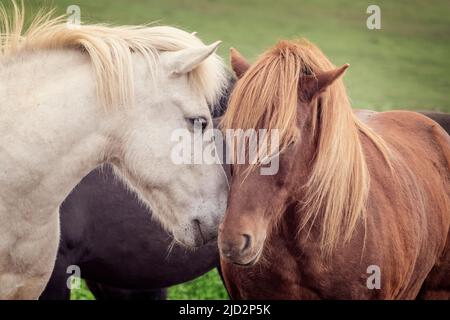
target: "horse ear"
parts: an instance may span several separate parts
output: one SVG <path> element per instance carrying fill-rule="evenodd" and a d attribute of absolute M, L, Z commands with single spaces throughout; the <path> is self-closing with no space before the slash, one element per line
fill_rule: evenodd
<path fill-rule="evenodd" d="M 335 81 L 342 76 L 350 65 L 349 64 L 345 64 L 340 67 L 333 70 L 323 72 L 314 76 L 310 75 L 306 75 L 301 77 L 299 83 L 299 91 L 303 92 L 306 96 L 307 100 L 311 100 L 318 94 L 324 91 Z"/>
<path fill-rule="evenodd" d="M 249 68 L 251 66 L 250 65 L 246 60 L 236 49 L 232 48 L 230 48 L 231 65 L 234 72 L 238 78 L 241 78 Z"/>
<path fill-rule="evenodd" d="M 169 61 L 168 66 L 169 70 L 174 74 L 180 75 L 188 73 L 195 69 L 197 67 L 206 59 L 216 51 L 221 42 L 222 41 L 218 41 L 210 45 L 202 47 L 194 48 L 190 48 L 172 52 L 167 53 Z"/>

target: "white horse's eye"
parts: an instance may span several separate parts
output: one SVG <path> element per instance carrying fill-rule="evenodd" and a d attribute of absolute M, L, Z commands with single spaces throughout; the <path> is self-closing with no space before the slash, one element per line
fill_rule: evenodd
<path fill-rule="evenodd" d="M 190 124 L 191 126 L 192 124 L 192 128 L 197 128 L 202 130 L 202 133 L 207 128 L 208 124 L 208 120 L 204 117 L 193 117 L 187 119 Z"/>

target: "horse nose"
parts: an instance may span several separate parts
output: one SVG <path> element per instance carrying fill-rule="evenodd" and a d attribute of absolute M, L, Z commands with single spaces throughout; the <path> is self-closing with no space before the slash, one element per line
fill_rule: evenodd
<path fill-rule="evenodd" d="M 244 255 L 251 249 L 252 243 L 252 239 L 251 235 L 247 234 L 242 234 L 232 241 L 222 241 L 220 250 L 223 256 L 230 259 Z"/>

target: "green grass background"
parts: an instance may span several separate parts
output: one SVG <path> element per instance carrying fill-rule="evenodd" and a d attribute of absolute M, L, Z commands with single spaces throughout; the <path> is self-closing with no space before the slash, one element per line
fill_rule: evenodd
<path fill-rule="evenodd" d="M 415 0 L 340 1 L 322 0 L 169 0 L 164 1 L 148 0 L 35 0 L 26 2 L 36 8 L 43 4 L 54 4 L 62 14 L 68 5 L 80 5 L 83 22 L 107 22 L 117 24 L 140 24 L 154 21 L 183 28 L 189 31 L 196 31 L 205 42 L 223 41 L 219 53 L 228 61 L 228 47 L 235 47 L 251 60 L 280 39 L 306 37 L 320 47 L 336 65 L 350 62 L 351 66 L 345 77 L 350 97 L 354 107 L 384 110 L 396 108 L 421 110 L 428 109 L 450 112 L 450 0 L 419 1 Z M 227 297 L 215 271 L 192 282 L 171 288 L 168 296 L 173 299 L 195 298 L 199 299 Z M 371 4 L 378 4 L 381 9 L 382 30 L 368 30 L 366 26 L 366 9 Z M 74 299 L 92 298 L 86 290 L 80 290 L 72 295 Z"/>

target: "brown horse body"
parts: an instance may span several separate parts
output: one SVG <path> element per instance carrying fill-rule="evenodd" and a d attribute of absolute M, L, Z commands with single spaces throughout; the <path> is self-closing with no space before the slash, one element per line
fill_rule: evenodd
<path fill-rule="evenodd" d="M 238 118 L 252 118 L 244 109 L 254 107 L 241 102 L 240 96 L 243 92 L 258 91 L 251 84 L 267 67 L 263 64 L 279 66 L 287 74 L 290 56 L 294 56 L 295 65 L 309 68 L 315 79 L 314 85 L 308 85 L 309 74 L 302 72 L 295 78 L 299 81 L 295 115 L 296 140 L 289 142 L 280 155 L 280 170 L 275 176 L 260 176 L 257 170 L 239 170 L 239 166 L 234 165 L 227 212 L 219 234 L 224 278 L 231 297 L 235 299 L 387 299 L 450 298 L 450 137 L 437 123 L 419 114 L 405 111 L 397 111 L 358 115 L 359 119 L 347 109 L 340 77 L 347 67 L 327 72 L 332 65 L 324 58 L 318 63 L 313 57 L 321 52 L 310 44 L 302 45 L 282 42 L 250 68 L 235 52 L 232 57 L 233 66 L 240 79 L 234 92 L 224 122 L 225 128 L 248 127 L 265 128 L 276 120 L 267 121 L 264 112 L 252 124 Z M 323 178 L 331 187 L 317 198 L 319 210 L 305 222 L 311 200 L 307 199 L 311 186 L 311 173 L 316 171 L 321 154 L 338 164 L 334 169 L 325 162 Z M 336 132 L 326 136 L 325 130 L 333 131 L 333 123 L 342 123 L 339 134 L 349 128 L 348 138 L 355 137 L 356 148 L 348 146 L 343 136 L 336 138 Z M 362 213 L 352 209 L 358 206 L 357 198 L 364 199 L 363 189 L 367 178 L 370 182 Z M 333 198 L 329 199 L 332 206 L 324 207 L 330 194 L 336 198 L 336 203 L 344 203 L 338 211 L 333 208 Z M 277 112 L 286 118 L 286 104 L 281 101 Z M 326 139 L 330 139 L 330 145 L 339 144 L 339 149 L 326 148 Z M 257 100 L 251 115 L 259 114 Z M 275 75 L 279 85 L 284 75 Z M 371 281 L 378 276 L 380 286 Z M 350 230 L 352 235 L 347 238 L 343 235 Z M 352 126 L 358 137 L 351 135 Z M 358 145 L 363 156 L 358 158 Z M 338 112 L 347 113 L 341 118 Z M 280 93 L 275 101 L 280 101 Z"/>

